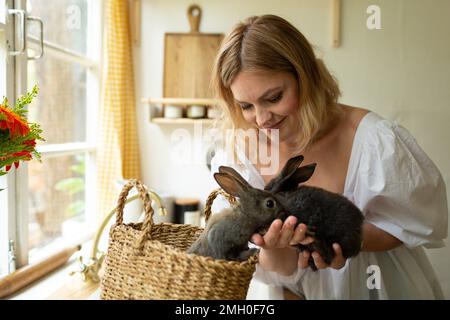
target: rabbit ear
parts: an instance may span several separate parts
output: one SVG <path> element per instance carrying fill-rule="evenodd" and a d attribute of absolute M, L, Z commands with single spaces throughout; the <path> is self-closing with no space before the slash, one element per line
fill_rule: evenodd
<path fill-rule="evenodd" d="M 289 179 L 296 171 L 299 166 L 304 159 L 303 155 L 299 155 L 290 159 L 289 159 L 278 176 L 273 179 L 266 185 L 264 189 L 271 192 L 276 192 L 280 191 L 285 188 L 284 186 Z"/>
<path fill-rule="evenodd" d="M 295 172 L 286 178 L 269 191 L 275 193 L 279 192 L 292 190 L 297 188 L 299 184 L 306 181 L 311 177 L 314 172 L 316 167 L 316 163 L 314 163 L 309 165 L 298 168 Z"/>
<path fill-rule="evenodd" d="M 219 173 L 223 173 L 227 174 L 232 177 L 239 181 L 244 185 L 245 185 L 249 186 L 248 182 L 234 169 L 232 167 L 224 166 L 220 166 L 219 169 Z"/>
<path fill-rule="evenodd" d="M 298 168 L 295 172 L 291 177 L 290 179 L 292 180 L 297 184 L 307 181 L 310 178 L 314 172 L 317 164 L 313 162 L 313 164 L 308 165 Z"/>
<path fill-rule="evenodd" d="M 286 176 L 291 174 L 297 169 L 304 159 L 304 157 L 303 155 L 299 155 L 290 159 L 289 159 L 284 167 L 281 172 L 281 175 Z"/>
<path fill-rule="evenodd" d="M 223 190 L 224 190 L 231 195 L 237 197 L 241 197 L 242 194 L 245 193 L 248 188 L 247 184 L 243 184 L 242 182 L 238 180 L 234 177 L 228 174 L 218 172 L 220 173 L 214 173 L 214 177 L 217 182 Z"/>

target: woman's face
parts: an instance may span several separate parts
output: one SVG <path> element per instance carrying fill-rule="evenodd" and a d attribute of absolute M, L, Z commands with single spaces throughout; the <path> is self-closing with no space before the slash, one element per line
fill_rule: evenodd
<path fill-rule="evenodd" d="M 244 119 L 251 125 L 255 126 L 259 129 L 266 129 L 268 130 L 279 129 L 279 134 L 280 142 L 284 141 L 296 134 L 299 124 L 296 116 L 299 106 L 299 93 L 298 82 L 292 74 L 283 72 L 253 71 L 244 71 L 239 73 L 230 86 L 233 96 L 236 102 L 241 108 Z"/>

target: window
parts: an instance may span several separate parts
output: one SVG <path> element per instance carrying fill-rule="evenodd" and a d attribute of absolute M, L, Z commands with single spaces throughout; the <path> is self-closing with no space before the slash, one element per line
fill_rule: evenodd
<path fill-rule="evenodd" d="M 37 83 L 41 91 L 29 115 L 30 121 L 40 123 L 46 140 L 38 149 L 42 154 L 42 162 L 29 162 L 28 189 L 28 249 L 30 262 L 48 254 L 53 248 L 73 242 L 81 242 L 93 232 L 88 212 L 93 213 L 95 201 L 89 197 L 95 194 L 95 150 L 96 124 L 99 95 L 100 26 L 99 9 L 100 1 L 76 0 L 52 0 L 52 10 L 48 10 L 48 0 L 28 0 L 29 15 L 40 17 L 44 23 L 45 55 L 39 60 L 29 60 L 27 73 L 28 89 Z M 31 23 L 29 29 L 31 47 L 35 52 L 27 55 L 39 54 L 38 43 L 39 35 L 38 24 Z"/>
<path fill-rule="evenodd" d="M 10 234 L 9 240 L 15 240 L 18 267 L 45 257 L 66 246 L 85 241 L 94 232 L 93 217 L 95 213 L 95 165 L 97 125 L 97 113 L 99 102 L 99 91 L 101 44 L 101 0 L 29 0 L 21 2 L 27 11 L 27 52 L 28 60 L 21 64 L 16 62 L 16 81 L 23 81 L 28 91 L 37 84 L 40 92 L 29 108 L 28 120 L 40 124 L 46 141 L 38 144 L 38 150 L 42 155 L 42 162 L 32 161 L 20 168 L 15 174 L 15 234 Z M 40 39 L 41 32 L 40 23 L 34 17 L 41 19 L 43 23 L 44 43 L 43 47 L 44 55 L 37 59 L 29 58 L 39 56 L 41 52 Z M 5 239 L 0 238 L 0 245 L 5 248 Z"/>
<path fill-rule="evenodd" d="M 13 91 L 14 85 L 14 72 L 13 57 L 8 52 L 12 50 L 11 46 L 11 42 L 13 38 L 13 33 L 11 20 L 7 20 L 7 16 L 8 8 L 11 8 L 12 0 L 0 0 L 0 98 L 7 97 L 11 102 L 14 97 Z M 8 253 L 10 236 L 14 235 L 10 231 L 13 229 L 10 223 L 10 217 L 14 205 L 13 196 L 9 189 L 14 187 L 14 177 L 10 175 L 0 176 L 0 189 L 5 189 L 0 192 L 0 276 L 9 272 L 9 257 Z"/>

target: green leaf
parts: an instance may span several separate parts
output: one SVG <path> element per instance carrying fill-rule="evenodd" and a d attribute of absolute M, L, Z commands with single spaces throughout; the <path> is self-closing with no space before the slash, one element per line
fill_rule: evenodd
<path fill-rule="evenodd" d="M 64 191 L 68 193 L 70 195 L 74 195 L 80 192 L 83 192 L 85 187 L 84 180 L 84 179 L 77 177 L 71 177 L 73 178 L 68 178 L 61 180 L 55 184 L 55 189 L 59 191 Z"/>
<path fill-rule="evenodd" d="M 78 200 L 69 204 L 69 205 L 66 210 L 67 216 L 67 218 L 73 217 L 84 212 L 85 208 L 85 204 L 84 201 L 80 200 Z"/>
<path fill-rule="evenodd" d="M 82 175 L 84 175 L 85 171 L 85 162 L 83 161 L 79 163 L 71 166 L 70 169 L 73 172 Z M 84 160 L 83 158 L 82 160 Z"/>
<path fill-rule="evenodd" d="M 33 98 L 37 97 L 38 91 L 38 87 L 35 85 L 31 91 L 22 96 L 18 98 L 14 109 L 12 110 L 17 113 L 21 115 L 21 116 L 27 113 L 27 111 L 24 107 L 32 102 Z"/>

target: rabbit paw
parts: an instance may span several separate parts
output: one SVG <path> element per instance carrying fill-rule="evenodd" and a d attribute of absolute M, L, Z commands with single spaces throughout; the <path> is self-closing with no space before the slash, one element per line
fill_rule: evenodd
<path fill-rule="evenodd" d="M 259 250 L 256 248 L 252 248 L 247 250 L 246 250 L 240 253 L 238 257 L 239 260 L 244 261 L 248 259 L 251 256 L 258 253 Z"/>
<path fill-rule="evenodd" d="M 318 270 L 317 266 L 316 266 L 313 258 L 311 257 L 313 256 L 310 256 L 308 262 L 309 265 L 314 272 Z"/>

